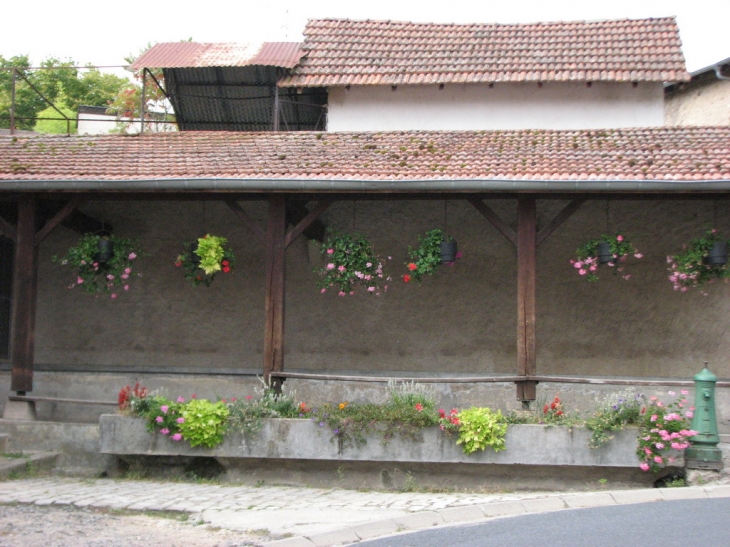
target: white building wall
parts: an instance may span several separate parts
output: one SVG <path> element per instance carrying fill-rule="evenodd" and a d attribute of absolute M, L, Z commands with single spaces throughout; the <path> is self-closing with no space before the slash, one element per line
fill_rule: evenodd
<path fill-rule="evenodd" d="M 585 129 L 663 126 L 663 86 L 659 83 L 639 83 L 636 87 L 631 83 L 598 83 L 589 86 L 585 83 L 551 83 L 495 84 L 492 89 L 486 84 L 472 84 L 446 85 L 440 90 L 438 85 L 399 86 L 394 90 L 389 86 L 354 86 L 348 91 L 341 87 L 329 88 L 328 131 L 440 130 L 543 129 Z"/>

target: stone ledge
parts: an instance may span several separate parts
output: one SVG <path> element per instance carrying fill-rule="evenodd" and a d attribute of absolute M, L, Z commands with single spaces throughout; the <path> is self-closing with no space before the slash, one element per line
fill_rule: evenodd
<path fill-rule="evenodd" d="M 469 455 L 464 454 L 453 438 L 446 437 L 436 427 L 424 429 L 421 440 L 394 438 L 384 445 L 378 435 L 371 435 L 363 447 L 342 447 L 333 439 L 330 431 L 309 420 L 295 419 L 265 419 L 262 429 L 251 438 L 239 433 L 228 433 L 222 444 L 213 449 L 193 448 L 184 442 L 174 442 L 164 436 L 147 432 L 144 420 L 120 415 L 101 415 L 100 420 L 100 453 L 117 455 L 180 456 L 213 457 L 221 459 L 265 458 L 304 460 L 359 461 L 484 464 L 512 464 L 542 466 L 567 466 L 636 468 L 638 464 L 635 452 L 637 444 L 636 430 L 631 428 L 615 432 L 615 439 L 597 449 L 589 448 L 590 431 L 580 428 L 534 425 L 510 425 L 506 437 L 506 450 L 496 453 L 489 449 Z M 675 465 L 682 466 L 681 457 Z"/>

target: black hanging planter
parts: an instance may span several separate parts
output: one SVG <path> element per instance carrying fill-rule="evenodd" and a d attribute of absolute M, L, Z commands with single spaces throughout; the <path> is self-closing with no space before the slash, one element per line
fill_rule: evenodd
<path fill-rule="evenodd" d="M 94 260 L 99 263 L 104 264 L 108 262 L 114 255 L 114 246 L 113 242 L 109 239 L 103 238 L 98 239 L 97 247 L 99 252 L 94 255 Z"/>
<path fill-rule="evenodd" d="M 440 250 L 441 260 L 442 264 L 446 264 L 455 262 L 457 257 L 457 243 L 454 239 L 442 241 L 440 245 Z"/>
<path fill-rule="evenodd" d="M 611 250 L 611 244 L 608 242 L 602 242 L 598 244 L 596 252 L 599 264 L 607 264 L 615 261 L 613 254 Z"/>
<path fill-rule="evenodd" d="M 199 255 L 196 252 L 198 248 L 198 244 L 197 240 L 190 244 L 190 258 L 193 264 L 197 266 L 199 266 L 201 259 Z"/>
<path fill-rule="evenodd" d="M 728 248 L 727 241 L 715 241 L 706 258 L 706 263 L 711 266 L 721 266 L 727 264 L 728 254 Z"/>

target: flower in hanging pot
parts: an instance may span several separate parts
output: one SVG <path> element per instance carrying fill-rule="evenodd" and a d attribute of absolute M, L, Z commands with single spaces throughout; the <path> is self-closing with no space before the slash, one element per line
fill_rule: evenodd
<path fill-rule="evenodd" d="M 75 280 L 68 288 L 82 287 L 87 293 L 96 294 L 103 292 L 109 294 L 112 299 L 116 299 L 123 291 L 128 291 L 132 278 L 141 276 L 136 270 L 135 260 L 142 254 L 136 242 L 130 239 L 117 237 L 113 234 L 105 235 L 89 233 L 83 235 L 77 244 L 69 249 L 65 257 L 53 256 L 53 261 L 65 266 L 69 266 L 75 270 Z"/>
<path fill-rule="evenodd" d="M 175 265 L 184 269 L 185 277 L 195 286 L 203 284 L 208 288 L 218 272 L 228 273 L 232 271 L 235 260 L 233 252 L 225 246 L 227 242 L 226 238 L 207 234 L 195 241 L 183 243 L 185 252 L 177 256 Z"/>
<path fill-rule="evenodd" d="M 384 260 L 378 257 L 373 250 L 368 240 L 360 234 L 348 234 L 330 233 L 322 245 L 321 250 L 323 257 L 324 266 L 315 270 L 322 278 L 318 284 L 320 291 L 324 293 L 331 288 L 335 288 L 340 296 L 353 295 L 358 287 L 362 287 L 370 294 L 380 295 L 381 289 L 381 284 L 391 279 L 383 272 Z M 387 290 L 387 285 L 383 285 L 382 290 Z"/>
<path fill-rule="evenodd" d="M 570 262 L 580 276 L 584 276 L 589 281 L 594 282 L 598 280 L 597 272 L 600 266 L 611 267 L 614 275 L 621 275 L 624 280 L 628 280 L 631 274 L 624 274 L 625 263 L 630 256 L 639 259 L 643 256 L 629 241 L 625 235 L 618 233 L 612 236 L 605 234 L 596 239 L 586 242 L 577 249 L 577 259 L 571 259 Z"/>
<path fill-rule="evenodd" d="M 423 275 L 432 275 L 438 266 L 442 264 L 453 264 L 457 258 L 461 258 L 461 253 L 458 252 L 456 241 L 448 235 L 447 237 L 442 229 L 435 229 L 427 232 L 424 237 L 419 237 L 419 241 L 420 245 L 416 248 L 409 247 L 408 255 L 409 259 L 406 265 L 408 273 L 402 276 L 405 283 L 415 280 L 420 282 Z"/>
<path fill-rule="evenodd" d="M 716 229 L 711 229 L 702 237 L 691 241 L 689 246 L 685 246 L 683 251 L 675 255 L 666 257 L 670 274 L 668 278 L 673 285 L 674 290 L 686 292 L 690 289 L 702 286 L 706 283 L 712 283 L 716 280 L 722 280 L 726 282 L 730 277 L 730 271 L 727 266 L 727 257 L 728 241 L 720 236 Z"/>

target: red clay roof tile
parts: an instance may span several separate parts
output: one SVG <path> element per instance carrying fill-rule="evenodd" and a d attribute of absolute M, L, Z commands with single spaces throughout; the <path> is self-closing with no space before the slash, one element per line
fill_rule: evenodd
<path fill-rule="evenodd" d="M 523 24 L 470 24 L 464 25 L 381 21 L 311 20 L 306 26 L 303 48 L 307 54 L 291 75 L 280 82 L 282 86 L 392 85 L 421 82 L 442 83 L 537 81 L 682 81 L 689 80 L 675 18 L 588 22 L 566 22 Z"/>
<path fill-rule="evenodd" d="M 224 179 L 327 180 L 487 180 L 514 179 L 552 181 L 593 180 L 599 181 L 638 180 L 730 180 L 730 127 L 665 127 L 661 128 L 612 130 L 420 131 L 365 133 L 262 132 L 185 132 L 141 135 L 0 137 L 0 192 L 5 181 L 98 181 L 220 178 Z"/>

